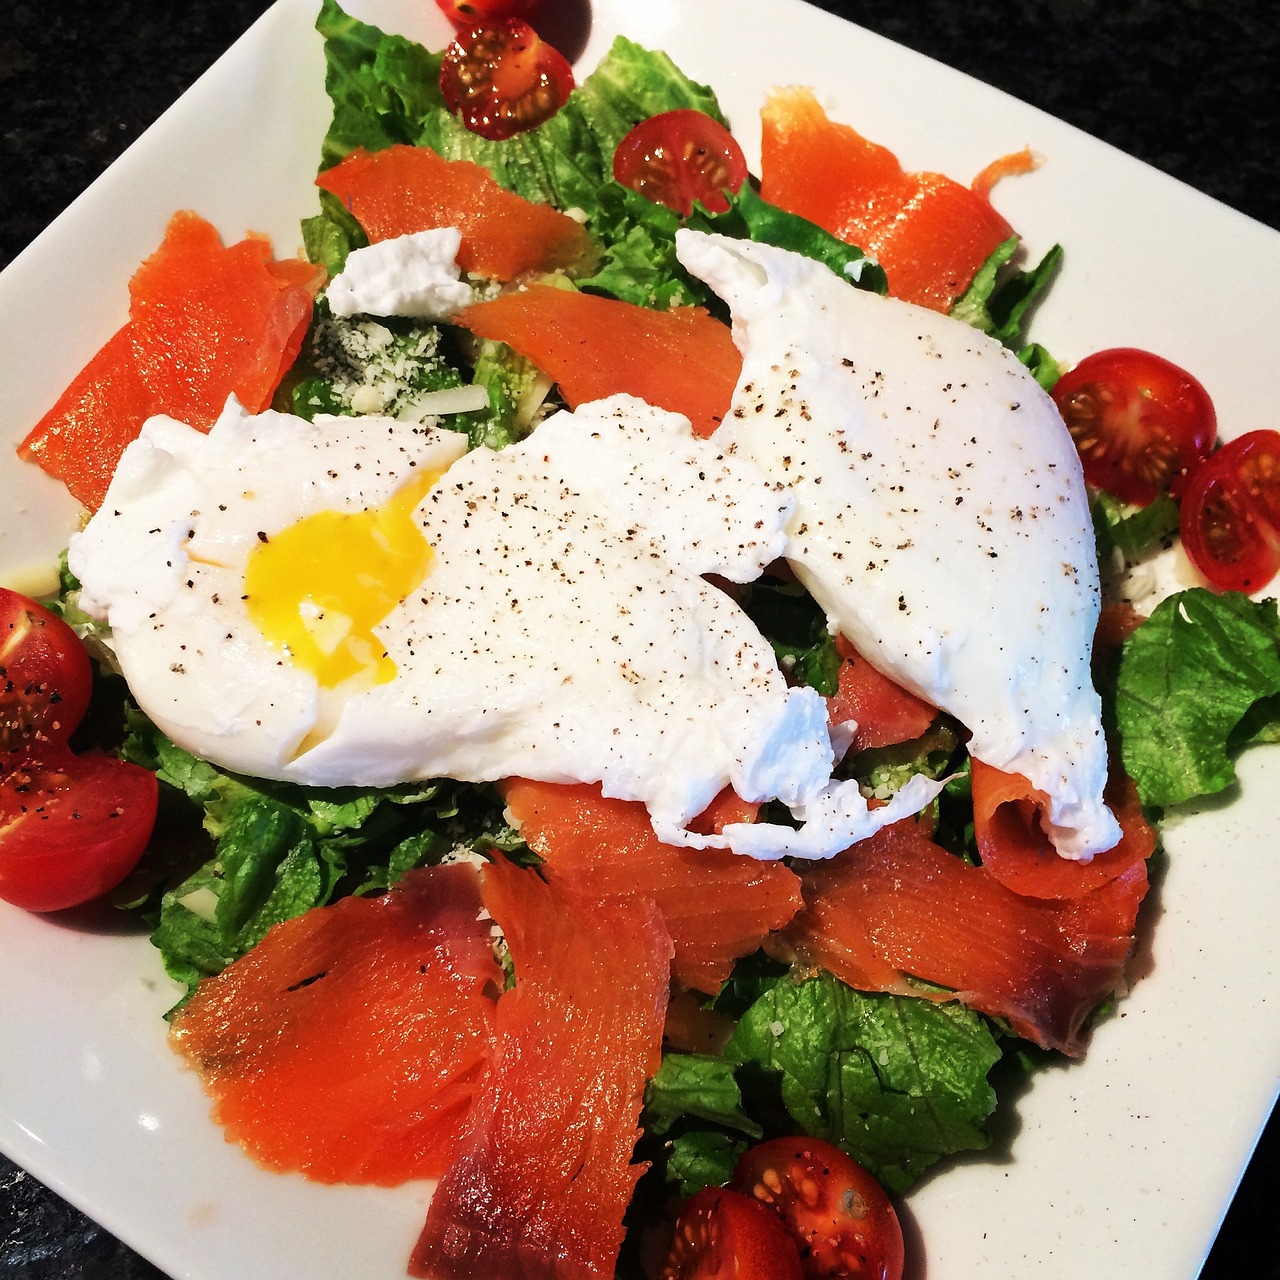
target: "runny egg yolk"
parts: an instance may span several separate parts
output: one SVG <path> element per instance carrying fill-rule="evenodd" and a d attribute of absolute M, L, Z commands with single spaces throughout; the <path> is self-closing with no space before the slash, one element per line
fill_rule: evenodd
<path fill-rule="evenodd" d="M 391 681 L 397 668 L 372 630 L 426 577 L 433 551 L 413 517 L 413 513 L 441 472 L 428 470 L 399 489 L 385 505 L 355 512 L 319 511 L 268 537 L 263 534 L 249 556 L 245 574 L 248 614 L 268 642 L 286 651 L 294 664 L 314 675 L 321 687 L 334 688 L 358 676 L 360 684 L 370 686 Z"/>

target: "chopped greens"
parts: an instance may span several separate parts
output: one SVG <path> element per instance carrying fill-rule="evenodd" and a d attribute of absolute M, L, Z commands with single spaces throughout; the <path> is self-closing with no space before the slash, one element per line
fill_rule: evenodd
<path fill-rule="evenodd" d="M 349 893 L 380 892 L 412 867 L 433 864 L 457 850 L 520 849 L 520 844 L 502 817 L 502 802 L 490 788 L 444 781 L 373 791 L 360 788 L 327 789 L 239 777 L 179 748 L 135 709 L 130 711 L 123 756 L 156 772 L 164 788 L 185 796 L 199 809 L 211 847 L 191 842 L 200 860 L 174 886 L 156 886 L 141 907 L 154 926 L 153 939 L 171 976 L 192 990 L 201 977 L 216 973 L 257 944 L 271 925 Z"/>

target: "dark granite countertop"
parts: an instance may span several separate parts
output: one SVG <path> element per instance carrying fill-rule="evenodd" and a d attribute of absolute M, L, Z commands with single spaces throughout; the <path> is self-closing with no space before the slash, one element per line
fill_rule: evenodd
<path fill-rule="evenodd" d="M 1018 7 L 987 0 L 824 0 L 822 6 L 1028 101 L 1275 228 L 1280 228 L 1280 23 L 1272 0 L 1029 0 Z M 11 0 L 0 39 L 0 263 L 6 263 L 159 114 L 268 6 L 261 0 L 192 0 L 182 5 L 126 0 L 107 5 L 79 0 L 42 4 Z M 0 1280 L 164 1280 L 158 1271 L 0 1157 Z M 1280 1277 L 1270 1232 L 1271 1194 L 1280 1177 L 1280 1134 L 1273 1119 L 1243 1182 L 1202 1277 L 1209 1280 L 1238 1276 Z M 1194 246 L 1209 256 L 1230 246 Z"/>

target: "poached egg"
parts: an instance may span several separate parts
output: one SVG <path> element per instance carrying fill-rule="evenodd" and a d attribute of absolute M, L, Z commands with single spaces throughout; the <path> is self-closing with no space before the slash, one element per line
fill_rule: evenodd
<path fill-rule="evenodd" d="M 373 416 L 298 418 L 272 411 L 250 416 L 232 400 L 208 436 L 169 418 L 152 418 L 124 455 L 101 509 L 70 545 L 70 566 L 82 584 L 81 607 L 110 624 L 118 662 L 143 710 L 179 745 L 234 772 L 324 786 L 380 786 L 441 776 L 479 783 L 517 775 L 553 782 L 600 782 L 606 795 L 644 802 L 659 838 L 678 844 L 727 847 L 761 857 L 828 856 L 924 804 L 938 785 L 918 778 L 882 809 L 869 810 L 855 781 L 837 781 L 824 701 L 810 688 L 789 688 L 770 646 L 730 596 L 706 578 L 751 581 L 785 549 L 794 496 L 750 460 L 694 436 L 686 419 L 622 395 L 551 416 L 519 445 L 467 453 L 465 437 L 439 427 Z M 717 835 L 694 834 L 688 826 L 726 785 L 748 801 L 781 800 L 801 824 L 734 824 Z"/>
<path fill-rule="evenodd" d="M 714 438 L 729 454 L 748 457 L 786 486 L 794 501 L 784 555 L 829 619 L 882 672 L 956 718 L 971 732 L 970 753 L 996 768 L 1022 774 L 1049 799 L 1042 823 L 1059 853 L 1085 859 L 1116 844 L 1120 828 L 1103 801 L 1108 751 L 1089 666 L 1101 595 L 1086 493 L 1077 452 L 1051 400 L 1012 352 L 968 325 L 912 304 L 855 289 L 822 264 L 779 248 L 682 229 L 676 234 L 679 260 L 727 302 L 744 364 L 730 413 Z"/>

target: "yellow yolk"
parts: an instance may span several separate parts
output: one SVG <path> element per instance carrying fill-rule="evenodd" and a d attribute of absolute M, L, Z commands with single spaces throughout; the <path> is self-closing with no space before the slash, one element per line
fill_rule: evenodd
<path fill-rule="evenodd" d="M 314 675 L 322 687 L 334 688 L 359 675 L 361 684 L 374 685 L 391 681 L 397 668 L 372 630 L 426 577 L 433 551 L 414 519 L 413 513 L 440 473 L 428 471 L 401 488 L 385 505 L 358 512 L 321 511 L 303 518 L 282 531 L 262 539 L 250 554 L 245 574 L 248 614 L 269 642 L 287 651 L 295 664 Z"/>

